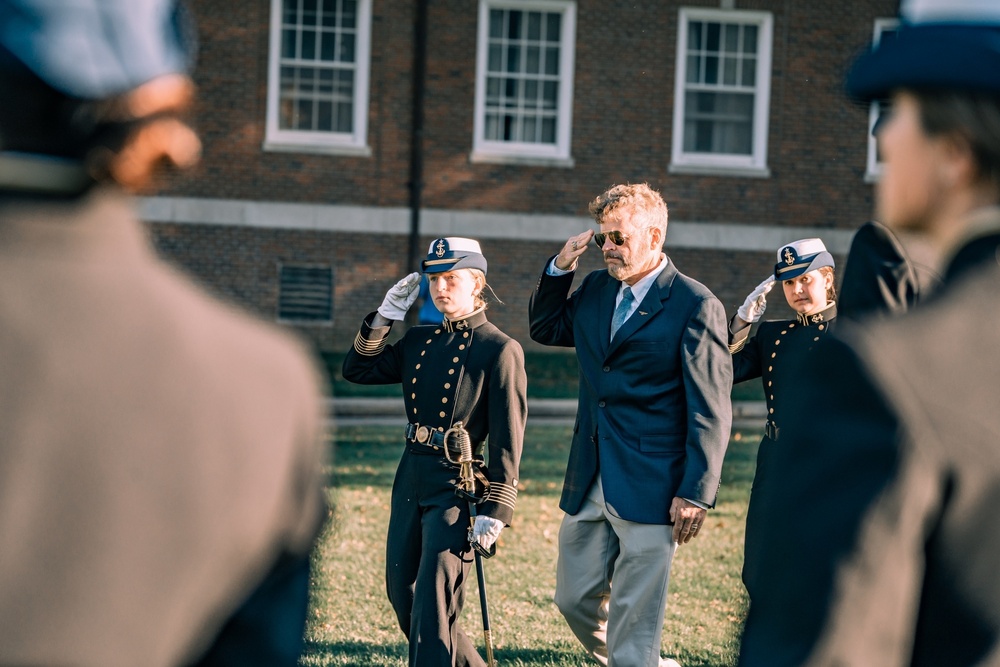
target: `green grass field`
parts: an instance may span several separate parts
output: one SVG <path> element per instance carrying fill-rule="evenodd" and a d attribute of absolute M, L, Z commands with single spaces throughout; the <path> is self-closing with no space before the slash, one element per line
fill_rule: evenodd
<path fill-rule="evenodd" d="M 335 514 L 316 552 L 307 651 L 300 664 L 306 666 L 400 667 L 406 664 L 406 645 L 387 600 L 383 580 L 385 535 L 388 519 L 391 482 L 402 447 L 398 427 L 371 426 L 338 428 L 335 436 L 331 496 Z M 589 662 L 552 602 L 558 530 L 562 515 L 558 502 L 572 427 L 528 424 L 521 466 L 521 488 L 514 524 L 502 533 L 498 555 L 487 562 L 486 575 L 497 662 L 503 666 L 576 667 Z M 740 630 L 745 611 L 745 595 L 739 576 L 742 559 L 743 526 L 759 432 L 735 432 L 725 462 L 719 500 L 699 538 L 679 548 L 672 570 L 662 650 L 686 667 L 728 667 L 735 664 Z M 482 633 L 475 576 L 471 577 L 463 625 L 481 647 Z"/>

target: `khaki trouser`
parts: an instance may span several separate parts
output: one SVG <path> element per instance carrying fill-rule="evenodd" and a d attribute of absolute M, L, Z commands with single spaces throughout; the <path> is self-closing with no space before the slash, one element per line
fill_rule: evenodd
<path fill-rule="evenodd" d="M 560 530 L 555 602 L 574 633 L 595 660 L 611 667 L 657 667 L 660 663 L 659 653 L 666 602 L 670 567 L 676 546 L 672 539 L 672 526 L 636 523 L 621 519 L 605 502 L 599 475 L 579 512 L 564 517 Z"/>

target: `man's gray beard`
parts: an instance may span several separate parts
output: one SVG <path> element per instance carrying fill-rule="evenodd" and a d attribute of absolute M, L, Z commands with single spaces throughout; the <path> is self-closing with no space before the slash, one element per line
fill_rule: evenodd
<path fill-rule="evenodd" d="M 623 280 L 622 276 L 628 277 L 629 273 L 628 272 L 630 265 L 626 264 L 622 265 L 616 264 L 606 264 L 608 273 L 617 280 Z"/>

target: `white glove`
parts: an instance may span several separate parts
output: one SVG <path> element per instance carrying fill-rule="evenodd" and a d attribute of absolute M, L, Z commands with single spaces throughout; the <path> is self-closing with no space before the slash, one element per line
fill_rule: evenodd
<path fill-rule="evenodd" d="M 504 523 L 497 519 L 485 515 L 475 516 L 474 525 L 472 531 L 471 540 L 477 541 L 484 549 L 489 550 L 491 546 L 495 543 L 504 527 Z"/>
<path fill-rule="evenodd" d="M 750 323 L 758 321 L 765 311 L 766 307 L 766 295 L 772 288 L 775 282 L 775 277 L 771 275 L 757 286 L 747 297 L 745 301 L 739 308 L 737 312 L 738 317 L 744 321 Z"/>
<path fill-rule="evenodd" d="M 420 273 L 414 272 L 400 280 L 388 291 L 381 305 L 377 310 L 380 315 L 390 320 L 402 321 L 407 311 L 415 302 L 419 295 Z"/>

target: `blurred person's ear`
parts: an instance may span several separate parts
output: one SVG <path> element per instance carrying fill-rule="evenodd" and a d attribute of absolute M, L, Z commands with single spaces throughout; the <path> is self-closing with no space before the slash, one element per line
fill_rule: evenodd
<path fill-rule="evenodd" d="M 194 95 L 194 85 L 188 77 L 177 74 L 169 74 L 154 79 L 120 97 L 108 112 L 111 121 L 125 124 L 130 128 L 119 150 L 97 147 L 88 154 L 86 161 L 88 171 L 95 180 L 111 179 L 127 190 L 136 191 L 149 185 L 160 166 L 190 167 L 197 162 L 201 153 L 201 143 L 196 133 L 177 116 L 191 105 Z"/>

